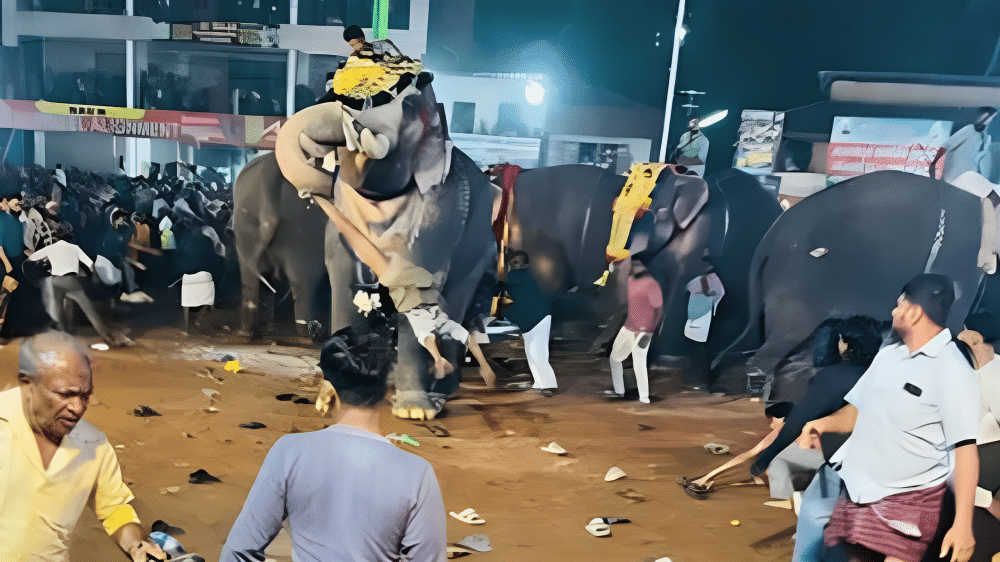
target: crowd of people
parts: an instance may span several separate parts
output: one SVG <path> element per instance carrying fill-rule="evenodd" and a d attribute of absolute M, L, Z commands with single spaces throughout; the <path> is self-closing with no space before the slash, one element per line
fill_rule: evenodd
<path fill-rule="evenodd" d="M 801 402 L 771 405 L 766 412 L 776 420 L 749 468 L 753 477 L 769 476 L 773 495 L 788 497 L 798 491 L 798 526 L 793 560 L 918 561 L 943 557 L 957 562 L 989 560 L 1000 550 L 1000 506 L 992 499 L 1000 489 L 1000 366 L 992 347 L 969 329 L 956 337 L 944 326 L 954 298 L 951 280 L 941 274 L 921 274 L 904 287 L 893 311 L 891 329 L 883 341 L 882 324 L 866 316 L 830 320 L 818 329 L 815 361 L 821 366 Z M 283 436 L 272 446 L 223 548 L 224 562 L 264 561 L 265 550 L 288 519 L 295 560 L 368 559 L 442 560 L 446 557 L 445 514 L 440 488 L 429 462 L 396 447 L 379 433 L 380 411 L 396 354 L 392 328 L 371 323 L 337 332 L 324 344 L 319 363 L 325 377 L 317 410 L 339 409 L 338 423 L 319 431 Z M 18 356 L 18 387 L 0 394 L 0 466 L 7 477 L 0 484 L 0 559 L 68 560 L 68 537 L 86 505 L 91 505 L 108 534 L 134 561 L 166 560 L 163 550 L 147 536 L 130 502 L 135 499 L 123 481 L 114 450 L 100 430 L 83 420 L 94 385 L 85 348 L 62 332 L 47 332 L 23 341 Z M 22 493 L 26 481 L 34 494 Z M 704 481 L 685 484 L 705 488 Z"/>

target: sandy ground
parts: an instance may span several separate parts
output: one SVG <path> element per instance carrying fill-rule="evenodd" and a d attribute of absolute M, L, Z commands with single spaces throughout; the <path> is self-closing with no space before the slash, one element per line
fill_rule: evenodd
<path fill-rule="evenodd" d="M 731 457 L 707 453 L 701 445 L 711 441 L 729 445 L 735 454 L 748 449 L 768 431 L 761 404 L 744 397 L 721 397 L 682 388 L 677 371 L 652 371 L 650 383 L 655 402 L 609 401 L 600 394 L 611 385 L 607 361 L 585 354 L 581 345 L 554 341 L 551 359 L 562 389 L 552 399 L 530 392 L 459 391 L 436 422 L 450 430 L 451 438 L 436 437 L 415 422 L 395 419 L 385 409 L 383 433 L 406 433 L 418 439 L 420 446 L 399 445 L 433 464 L 448 512 L 473 507 L 487 523 L 476 527 L 448 517 L 448 540 L 452 543 L 477 532 L 488 535 L 494 550 L 465 557 L 468 562 L 578 560 L 652 561 L 667 556 L 674 562 L 713 561 L 774 561 L 790 559 L 795 520 L 792 511 L 762 505 L 771 498 L 765 486 L 721 489 L 704 502 L 689 498 L 674 481 L 677 475 L 699 476 Z M 319 416 L 312 405 L 275 400 L 276 394 L 295 393 L 315 399 L 318 350 L 303 340 L 281 340 L 282 345 L 233 343 L 222 336 L 187 336 L 175 329 L 157 329 L 138 335 L 135 348 L 96 352 L 95 394 L 85 418 L 103 430 L 117 449 L 124 477 L 137 497 L 136 507 L 146 526 L 159 518 L 186 531 L 175 536 L 190 551 L 215 561 L 268 449 L 282 434 L 322 429 L 335 420 Z M 72 560 L 82 562 L 124 559 L 91 513 L 86 511 L 74 536 Z M 583 528 L 592 517 L 629 517 L 633 523 L 612 526 L 612 537 L 594 538 Z M 0 349 L 3 387 L 15 384 L 17 340 Z M 277 562 L 292 560 L 287 535 L 283 532 L 267 552 Z M 223 482 L 199 485 L 188 483 L 188 475 L 201 467 Z M 244 370 L 236 374 L 225 371 L 221 359 L 226 353 L 238 357 Z M 144 419 L 131 414 L 138 405 L 148 405 L 163 415 Z M 611 466 L 621 467 L 628 477 L 609 483 L 602 479 Z M 539 449 L 554 440 L 570 453 L 561 457 Z M 202 389 L 216 390 L 216 414 L 204 411 L 214 403 Z M 239 423 L 264 422 L 266 429 L 242 429 Z M 481 384 L 473 369 L 465 368 L 465 381 Z M 628 500 L 617 493 L 632 490 L 645 500 Z M 746 468 L 729 479 L 748 478 Z"/>

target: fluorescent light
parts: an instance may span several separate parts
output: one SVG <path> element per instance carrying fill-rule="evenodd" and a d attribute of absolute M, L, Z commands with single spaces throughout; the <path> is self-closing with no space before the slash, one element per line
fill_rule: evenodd
<path fill-rule="evenodd" d="M 700 120 L 699 121 L 699 128 L 707 127 L 716 123 L 720 121 L 725 118 L 728 114 L 728 110 L 723 110 L 714 113 Z"/>
<path fill-rule="evenodd" d="M 686 25 L 684 25 L 676 32 L 677 36 L 677 41 L 682 43 L 684 39 L 689 31 Z"/>
<path fill-rule="evenodd" d="M 528 82 L 525 88 L 525 96 L 528 103 L 533 106 L 538 106 L 544 101 L 545 88 L 538 82 L 532 80 Z"/>

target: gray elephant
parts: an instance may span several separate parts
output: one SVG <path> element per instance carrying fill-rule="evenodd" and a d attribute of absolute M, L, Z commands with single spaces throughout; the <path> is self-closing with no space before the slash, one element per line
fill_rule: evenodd
<path fill-rule="evenodd" d="M 466 328 L 477 314 L 489 314 L 484 302 L 474 298 L 496 263 L 496 246 L 490 226 L 495 190 L 473 161 L 449 142 L 441 111 L 434 97 L 430 73 L 422 73 L 394 97 L 369 109 L 355 109 L 339 100 L 315 105 L 292 116 L 279 131 L 273 167 L 262 169 L 260 184 L 283 184 L 280 206 L 271 216 L 292 217 L 305 205 L 288 202 L 287 197 L 305 197 L 328 215 L 324 238 L 300 232 L 298 244 L 322 242 L 331 290 L 331 332 L 348 326 L 361 319 L 354 301 L 359 291 L 373 291 L 377 280 L 400 313 L 399 360 L 392 376 L 396 390 L 393 413 L 404 418 L 432 418 L 442 409 L 445 398 L 457 389 L 468 336 Z M 445 361 L 453 370 L 434 370 Z"/>
<path fill-rule="evenodd" d="M 688 282 L 715 269 L 725 287 L 730 312 L 726 313 L 737 318 L 746 301 L 746 265 L 754 247 L 781 210 L 773 196 L 765 192 L 754 178 L 737 171 L 706 180 L 685 172 L 685 168 L 668 166 L 660 172 L 647 211 L 637 212 L 626 247 L 650 272 L 663 292 L 663 313 L 661 326 L 650 351 L 651 358 L 685 367 L 685 379 L 695 387 L 707 380 L 709 351 L 725 348 L 738 335 L 717 319 L 706 343 L 694 342 L 683 335 L 688 309 Z M 522 171 L 514 183 L 514 209 L 510 219 L 510 249 L 526 251 L 532 261 L 531 272 L 546 299 L 576 286 L 585 292 L 615 258 L 606 254 L 612 231 L 617 230 L 613 208 L 628 179 L 593 166 L 573 165 Z M 619 220 L 632 220 L 629 216 L 619 214 Z"/>
<path fill-rule="evenodd" d="M 329 293 L 323 243 L 328 218 L 319 208 L 298 197 L 294 188 L 282 177 L 275 157 L 273 153 L 253 159 L 241 172 L 234 185 L 234 206 L 233 225 L 242 284 L 241 317 L 241 332 L 258 338 L 273 321 L 275 286 L 281 287 L 280 281 L 287 281 L 294 302 L 295 320 L 300 335 L 308 335 L 318 342 L 329 331 Z"/>
<path fill-rule="evenodd" d="M 805 199 L 780 216 L 757 247 L 749 271 L 749 318 L 739 339 L 715 361 L 716 390 L 746 392 L 749 373 L 760 377 L 766 400 L 795 399 L 813 373 L 790 359 L 797 347 L 827 318 L 865 315 L 887 321 L 904 284 L 921 272 L 944 273 L 955 282 L 956 299 L 947 322 L 953 334 L 959 333 L 976 297 L 984 272 L 976 266 L 982 231 L 981 199 L 944 182 L 898 171 L 882 171 L 851 178 Z M 782 376 L 782 368 L 797 369 L 792 375 Z"/>

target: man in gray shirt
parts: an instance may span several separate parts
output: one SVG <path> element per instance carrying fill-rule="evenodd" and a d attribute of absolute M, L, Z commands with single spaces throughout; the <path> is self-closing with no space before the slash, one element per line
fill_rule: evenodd
<path fill-rule="evenodd" d="M 358 335 L 348 330 L 331 338 L 322 349 L 320 365 L 330 386 L 325 402 L 331 398 L 343 404 L 343 415 L 337 424 L 320 431 L 282 436 L 269 451 L 242 510 L 229 535 L 220 558 L 221 562 L 264 561 L 263 551 L 277 535 L 286 516 L 290 527 L 294 559 L 298 562 L 367 561 L 442 561 L 446 559 L 446 518 L 441 493 L 432 468 L 426 460 L 400 450 L 378 433 L 380 418 L 378 407 L 385 395 L 388 370 L 395 357 L 390 338 L 374 332 Z M 324 404 L 323 393 L 316 408 Z"/>

